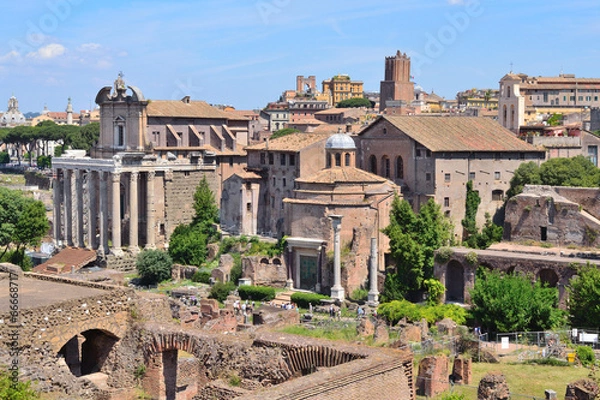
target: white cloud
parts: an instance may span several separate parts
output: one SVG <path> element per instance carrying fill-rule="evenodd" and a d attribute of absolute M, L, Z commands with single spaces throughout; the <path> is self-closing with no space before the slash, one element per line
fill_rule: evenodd
<path fill-rule="evenodd" d="M 85 43 L 78 46 L 77 50 L 81 51 L 82 52 L 93 51 L 98 49 L 101 48 L 101 45 L 97 43 Z"/>
<path fill-rule="evenodd" d="M 18 59 L 21 57 L 20 53 L 15 50 L 13 50 L 3 55 L 0 55 L 0 62 L 4 62 L 9 61 L 14 59 Z"/>
<path fill-rule="evenodd" d="M 51 59 L 62 55 L 66 52 L 66 48 L 60 44 L 52 43 L 45 46 L 39 48 L 37 51 L 28 53 L 27 56 L 29 57 L 41 59 Z"/>

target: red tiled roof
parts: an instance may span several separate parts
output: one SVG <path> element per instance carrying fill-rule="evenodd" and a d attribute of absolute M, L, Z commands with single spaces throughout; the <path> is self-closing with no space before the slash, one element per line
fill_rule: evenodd
<path fill-rule="evenodd" d="M 207 103 L 203 101 L 191 101 L 188 103 L 178 100 L 151 100 L 147 107 L 147 115 L 150 117 L 174 117 L 197 118 L 211 118 L 220 119 L 243 120 L 249 119 L 235 114 L 235 113 L 226 112 L 211 106 Z"/>
<path fill-rule="evenodd" d="M 496 121 L 489 118 L 471 117 L 445 117 L 423 116 L 399 116 L 385 115 L 372 125 L 380 123 L 382 119 L 386 120 L 401 131 L 433 152 L 457 152 L 470 151 L 493 152 L 511 151 L 526 152 L 537 152 L 542 151 L 518 138 L 510 131 L 502 126 Z M 370 129 L 369 126 L 359 134 L 362 135 Z"/>
<path fill-rule="evenodd" d="M 56 274 L 69 273 L 73 270 L 78 270 L 96 260 L 97 255 L 95 251 L 87 249 L 75 248 L 67 247 L 45 262 L 33 268 L 34 272 L 46 274 Z"/>
<path fill-rule="evenodd" d="M 336 167 L 332 168 L 323 169 L 311 176 L 304 178 L 296 178 L 295 182 L 308 183 L 322 183 L 327 184 L 350 183 L 383 183 L 387 181 L 387 179 L 382 177 L 355 167 Z"/>
<path fill-rule="evenodd" d="M 297 151 L 321 141 L 325 142 L 332 134 L 299 133 L 292 133 L 269 141 L 267 150 L 267 141 L 246 147 L 246 150 L 259 150 L 282 151 Z"/>

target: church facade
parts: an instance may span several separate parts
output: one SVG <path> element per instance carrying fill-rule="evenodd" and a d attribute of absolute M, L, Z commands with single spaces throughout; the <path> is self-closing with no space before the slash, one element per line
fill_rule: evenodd
<path fill-rule="evenodd" d="M 187 96 L 178 101 L 147 101 L 137 87 L 127 86 L 120 75 L 113 87 L 107 86 L 99 90 L 96 101 L 100 108 L 100 139 L 87 157 L 82 151 L 68 151 L 61 157 L 53 159 L 54 219 L 53 223 L 54 237 L 57 244 L 98 250 L 101 255 L 111 254 L 119 256 L 126 252 L 135 253 L 141 248 L 165 248 L 171 234 L 177 225 L 190 222 L 194 215 L 192 203 L 193 194 L 200 180 L 205 176 L 217 196 L 221 191 L 221 182 L 237 171 L 244 171 L 244 148 L 248 139 L 248 119 L 219 110 L 201 101 L 192 101 Z"/>

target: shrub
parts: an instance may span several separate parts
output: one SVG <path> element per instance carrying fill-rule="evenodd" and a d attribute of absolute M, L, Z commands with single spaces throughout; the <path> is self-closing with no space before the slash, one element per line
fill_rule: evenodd
<path fill-rule="evenodd" d="M 271 287 L 259 286 L 242 285 L 238 287 L 238 292 L 242 300 L 270 301 L 275 298 L 275 289 Z"/>
<path fill-rule="evenodd" d="M 454 250 L 450 247 L 446 246 L 440 248 L 436 251 L 435 260 L 440 263 L 444 263 L 448 261 L 452 256 L 454 254 Z"/>
<path fill-rule="evenodd" d="M 394 325 L 400 320 L 404 318 L 409 322 L 415 322 L 420 321 L 424 317 L 430 325 L 445 318 L 450 318 L 458 324 L 464 324 L 467 316 L 467 311 L 458 305 L 453 304 L 431 305 L 418 305 L 405 300 L 395 300 L 391 302 L 381 304 L 378 308 L 378 314 L 386 319 L 390 324 Z"/>
<path fill-rule="evenodd" d="M 210 283 L 211 272 L 206 270 L 200 269 L 198 269 L 194 274 L 192 277 L 192 281 L 194 282 L 198 282 L 207 284 Z"/>
<path fill-rule="evenodd" d="M 10 162 L 10 156 L 8 152 L 4 151 L 0 152 L 0 163 L 5 164 Z"/>
<path fill-rule="evenodd" d="M 474 266 L 478 263 L 478 257 L 476 252 L 470 251 L 472 252 L 467 253 L 465 257 L 466 261 L 470 264 Z"/>
<path fill-rule="evenodd" d="M 31 387 L 31 381 L 23 382 L 19 381 L 15 383 L 12 381 L 12 377 L 8 370 L 2 370 L 0 373 L 0 399 L 21 400 L 30 400 L 39 399 L 40 397 Z"/>
<path fill-rule="evenodd" d="M 210 293 L 208 297 L 215 299 L 222 303 L 226 300 L 229 293 L 235 290 L 236 286 L 234 283 L 230 282 L 225 283 L 217 282 L 211 289 Z"/>
<path fill-rule="evenodd" d="M 321 299 L 329 299 L 329 297 L 324 295 L 309 293 L 298 292 L 291 295 L 291 301 L 298 305 L 298 307 L 305 308 L 309 308 L 309 304 L 312 304 L 314 306 L 319 305 Z"/>
<path fill-rule="evenodd" d="M 166 252 L 159 250 L 144 250 L 137 256 L 136 267 L 142 283 L 148 285 L 154 284 L 171 279 L 171 272 L 173 263 L 171 258 Z"/>
<path fill-rule="evenodd" d="M 588 346 L 578 346 L 576 349 L 576 353 L 578 358 L 583 365 L 586 366 L 590 366 L 594 364 L 595 362 L 595 354 L 592 348 Z"/>
<path fill-rule="evenodd" d="M 242 276 L 242 271 L 241 254 L 237 253 L 230 253 L 234 260 L 234 263 L 230 271 L 230 282 L 231 282 L 237 285 L 237 284 L 239 280 Z"/>
<path fill-rule="evenodd" d="M 368 299 L 368 290 L 363 288 L 358 288 L 353 291 L 349 296 L 351 300 L 356 301 L 363 301 Z"/>
<path fill-rule="evenodd" d="M 441 303 L 442 297 L 446 289 L 444 285 L 438 280 L 434 278 L 426 280 L 423 282 L 428 294 L 427 299 L 427 304 L 433 306 Z"/>

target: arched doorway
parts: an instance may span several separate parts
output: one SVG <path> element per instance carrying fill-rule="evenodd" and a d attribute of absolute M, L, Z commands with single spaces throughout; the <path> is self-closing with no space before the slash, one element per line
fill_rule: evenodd
<path fill-rule="evenodd" d="M 119 339 L 109 332 L 98 329 L 91 329 L 74 336 L 59 350 L 58 356 L 63 357 L 71 372 L 77 377 L 99 372 L 101 371 L 102 367 L 114 345 Z"/>
<path fill-rule="evenodd" d="M 455 260 L 453 260 L 448 263 L 446 270 L 446 301 L 457 302 L 464 302 L 464 268 L 462 264 Z"/>

